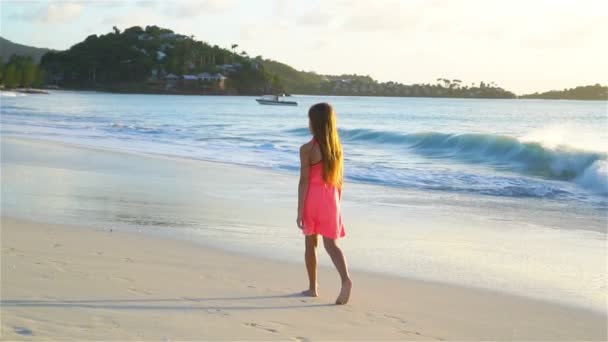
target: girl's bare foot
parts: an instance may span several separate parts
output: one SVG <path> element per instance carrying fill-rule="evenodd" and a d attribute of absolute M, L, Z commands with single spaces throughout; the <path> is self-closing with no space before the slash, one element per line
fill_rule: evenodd
<path fill-rule="evenodd" d="M 349 279 L 342 283 L 342 287 L 339 295 L 337 299 L 336 300 L 335 304 L 339 305 L 343 305 L 348 303 L 351 292 L 352 286 L 352 281 Z"/>
<path fill-rule="evenodd" d="M 318 293 L 317 293 L 316 289 L 310 289 L 308 290 L 302 291 L 302 294 L 306 296 L 314 297 L 318 297 Z"/>

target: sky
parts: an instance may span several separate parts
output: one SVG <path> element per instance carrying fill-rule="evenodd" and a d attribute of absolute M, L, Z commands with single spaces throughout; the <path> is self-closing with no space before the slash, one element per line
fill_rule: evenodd
<path fill-rule="evenodd" d="M 251 56 L 259 55 L 288 64 L 299 70 L 312 71 L 322 74 L 352 74 L 369 75 L 379 81 L 394 81 L 406 84 L 435 83 L 437 78 L 459 79 L 466 83 L 492 82 L 517 94 L 566 88 L 597 83 L 608 84 L 608 1 L 582 0 L 572 1 L 550 0 L 299 0 L 89 0 L 42 0 L 36 1 L 0 0 L 0 36 L 20 44 L 57 49 L 67 49 L 92 34 L 106 34 L 115 26 L 122 30 L 132 26 L 156 25 L 227 48 L 236 43 Z"/>

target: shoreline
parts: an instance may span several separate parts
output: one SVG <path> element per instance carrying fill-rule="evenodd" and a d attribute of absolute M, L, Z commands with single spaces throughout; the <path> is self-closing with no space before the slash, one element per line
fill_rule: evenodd
<path fill-rule="evenodd" d="M 266 220 L 260 221 L 251 216 L 265 208 L 256 206 L 247 209 L 247 204 L 242 213 L 242 217 L 250 217 L 246 221 L 241 219 L 235 218 L 237 220 L 233 223 L 225 223 L 228 213 L 217 216 L 213 214 L 213 217 L 203 214 L 208 211 L 202 211 L 204 221 L 192 221 L 199 226 L 203 226 L 199 229 L 207 229 L 206 227 L 214 228 L 215 225 L 219 225 L 217 237 L 211 230 L 212 236 L 208 242 L 206 235 L 198 235 L 194 229 L 191 233 L 187 230 L 180 232 L 180 229 L 171 229 L 172 226 L 177 225 L 179 228 L 179 221 L 173 221 L 172 216 L 164 216 L 163 211 L 159 212 L 159 218 L 140 216 L 142 217 L 134 216 L 135 221 L 133 223 L 130 219 L 123 221 L 120 217 L 118 221 L 110 220 L 104 220 L 97 222 L 95 217 L 91 217 L 91 222 L 86 225 L 99 227 L 101 225 L 110 226 L 114 225 L 114 229 L 124 227 L 131 231 L 138 230 L 150 230 L 147 234 L 166 237 L 180 241 L 191 239 L 205 241 L 202 245 L 213 248 L 218 248 L 224 252 L 235 253 L 244 256 L 250 256 L 254 258 L 261 257 L 265 259 L 264 253 L 266 246 L 273 246 L 266 243 L 252 249 L 251 243 L 245 243 L 242 241 L 235 241 L 228 245 L 218 247 L 213 245 L 217 243 L 222 243 L 223 240 L 237 237 L 240 239 L 248 240 L 250 238 L 246 235 L 240 236 L 236 236 L 232 233 L 228 234 L 227 237 L 218 237 L 226 233 L 223 229 L 228 229 L 228 233 L 235 227 L 251 225 L 254 227 L 266 225 L 270 223 Z M 160 154 L 149 154 L 141 152 L 122 151 L 91 146 L 85 146 L 64 142 L 53 142 L 49 146 L 45 146 L 49 151 L 66 149 L 66 151 L 73 149 L 81 150 L 88 155 L 99 155 L 101 158 L 104 154 L 108 156 L 103 158 L 105 163 L 112 161 L 112 163 L 119 162 L 123 168 L 135 162 L 137 163 L 146 162 L 144 168 L 156 169 L 155 165 L 159 165 L 165 161 L 172 161 L 183 164 L 188 167 L 193 167 L 193 171 L 200 168 L 211 169 L 200 175 L 202 177 L 215 177 L 219 175 L 223 178 L 240 177 L 244 177 L 246 173 L 254 173 L 253 177 L 262 180 L 266 178 L 270 175 L 275 175 L 273 177 L 278 184 L 290 183 L 293 176 L 286 171 L 271 171 L 267 169 L 259 167 L 246 165 L 223 163 L 214 161 L 205 161 L 197 159 L 182 158 L 175 156 L 167 156 Z M 384 268 L 370 268 L 369 265 L 361 264 L 362 261 L 360 257 L 358 261 L 353 260 L 358 267 L 359 271 L 366 272 L 372 271 L 375 275 L 394 277 L 416 281 L 420 281 L 441 284 L 447 286 L 453 286 L 466 288 L 474 291 L 478 290 L 494 292 L 497 294 L 507 294 L 522 298 L 533 300 L 539 300 L 551 304 L 561 305 L 574 308 L 588 310 L 601 314 L 605 313 L 592 308 L 585 301 L 577 302 L 577 304 L 567 301 L 556 301 L 548 298 L 541 292 L 536 295 L 522 295 L 520 291 L 514 292 L 505 288 L 499 287 L 477 286 L 473 284 L 464 284 L 459 282 L 455 283 L 443 275 L 437 279 L 434 277 L 427 277 L 420 278 L 417 272 L 405 274 L 394 274 L 394 272 L 388 271 Z M 277 203 L 280 205 L 274 208 L 274 215 L 278 215 L 276 218 L 280 227 L 283 221 L 290 222 L 289 215 L 284 215 L 289 210 L 290 202 L 285 203 L 285 196 L 290 195 L 280 191 L 275 194 L 266 194 L 271 197 L 279 197 L 279 202 L 275 202 L 276 198 L 271 203 Z M 424 213 L 418 213 L 419 210 L 413 212 L 409 209 L 410 215 L 415 214 L 403 222 L 410 222 L 415 224 L 424 226 L 425 224 L 441 226 L 445 224 L 440 216 L 435 216 L 428 219 Z M 292 262 L 294 255 L 294 250 L 299 252 L 299 246 L 300 242 L 295 233 L 294 236 L 289 235 L 289 241 L 285 241 L 286 244 L 292 246 L 291 251 L 286 255 L 290 248 L 280 250 L 279 254 L 267 258 L 271 260 L 284 259 Z M 379 187 L 376 185 L 354 185 L 349 190 L 349 201 L 347 210 L 352 210 L 352 208 L 359 208 L 361 204 L 352 205 L 352 195 L 356 192 L 364 196 L 368 195 L 370 190 Z M 21 143 L 25 147 L 40 149 L 45 142 L 45 140 L 3 137 L 3 143 L 4 141 Z M 223 213 L 225 207 L 237 203 L 243 204 L 240 200 L 245 200 L 250 196 L 246 196 L 238 200 L 227 198 L 216 204 L 217 208 L 210 208 L 205 210 L 211 210 L 210 214 L 220 209 Z M 354 216 L 348 215 L 352 222 L 364 219 L 359 225 L 367 226 L 371 223 L 372 227 L 381 223 L 370 221 L 366 218 L 359 215 Z M 51 222 L 43 213 L 36 213 L 37 217 L 26 215 L 18 215 L 12 217 L 22 217 L 35 218 L 39 222 Z M 229 193 L 234 192 L 236 198 L 240 198 L 243 190 L 242 185 L 234 184 L 232 188 L 227 189 Z M 269 237 L 268 234 L 274 234 L 273 230 L 277 223 L 273 222 L 269 227 L 265 228 L 267 232 L 260 235 L 261 240 Z M 531 290 L 537 290 L 533 287 L 539 287 L 544 283 L 532 282 L 523 288 L 533 286 Z M 193 217 L 178 215 L 177 220 L 185 220 L 187 223 Z M 47 164 L 45 161 L 43 164 L 53 168 L 66 166 L 62 164 Z M 430 247 L 434 249 L 441 246 L 433 242 L 434 238 L 426 248 Z M 518 267 L 524 271 L 530 272 L 532 271 L 527 269 L 528 265 L 525 264 Z M 345 244 L 356 244 L 352 247 L 357 247 L 356 240 L 351 242 L 348 238 Z M 427 251 L 434 257 L 441 256 L 432 250 Z M 144 210 L 150 210 L 143 207 L 136 207 L 135 210 L 139 211 Z M 74 222 L 72 220 L 71 224 L 81 225 L 81 219 Z M 390 207 L 385 210 L 377 213 L 385 212 L 388 213 L 388 211 L 395 212 Z M 368 208 L 364 208 L 375 210 L 374 211 L 382 209 L 377 207 Z M 99 171 L 103 174 L 107 172 L 104 167 Z M 414 193 L 414 198 L 425 193 Z M 429 268 L 423 268 L 421 271 L 428 273 Z M 232 170 L 233 165 L 238 165 L 237 170 Z M 458 243 L 462 238 L 457 238 L 453 243 Z M 207 191 L 215 192 L 215 186 Z M 219 189 L 222 189 L 222 182 L 218 183 Z M 436 203 L 430 198 L 431 202 L 438 205 L 443 205 L 440 203 Z M 412 239 L 417 240 L 416 235 L 411 235 Z M 471 258 L 464 253 L 461 257 Z M 156 227 L 155 220 L 161 220 Z M 103 201 L 108 205 L 109 198 Z M 403 264 L 406 268 L 410 261 Z M 263 187 L 265 183 L 261 182 L 259 186 Z M 96 169 L 96 162 L 91 166 Z M 361 233 L 354 232 L 354 237 Z M 357 240 L 365 239 L 362 235 Z M 525 257 L 529 258 L 524 248 Z M 3 209 L 5 209 L 6 200 L 3 204 Z M 150 196 L 147 201 L 154 200 Z M 525 233 L 523 237 L 527 237 L 529 233 Z M 416 266 L 416 258 L 412 262 Z M 245 176 L 244 183 L 249 178 Z M 70 168 L 79 164 L 72 164 Z M 3 215 L 7 215 L 7 211 L 5 210 Z M 427 239 L 426 235 L 420 237 Z M 127 157 L 130 161 L 123 160 Z M 6 179 L 10 179 L 10 173 Z M 104 196 L 101 192 L 98 196 Z M 418 205 L 424 205 L 421 201 Z M 59 222 L 65 222 L 61 218 Z M 217 198 L 215 195 L 210 198 Z M 77 159 L 79 155 L 74 155 Z M 179 175 L 184 171 L 179 171 Z M 151 192 L 156 192 L 152 188 Z M 104 204 L 102 202 L 95 205 Z M 202 206 L 206 206 L 204 201 Z M 452 258 L 456 255 L 450 257 L 448 253 L 448 257 Z M 471 272 L 475 269 L 471 267 Z M 143 179 L 147 178 L 144 174 Z M 581 297 L 582 293 L 577 295 Z M 521 281 L 516 278 L 517 282 Z M 187 224 L 184 228 L 188 228 Z M 542 262 L 541 258 L 538 262 Z M 572 296 L 576 293 L 572 292 Z M 570 301 L 575 298 L 573 296 Z M 53 144 L 56 147 L 52 148 Z M 165 226 L 169 229 L 164 229 Z M 441 235 L 438 239 L 441 240 Z M 534 245 L 529 245 L 529 248 Z M 245 248 L 244 251 L 240 248 Z M 486 266 L 491 266 L 491 263 Z M 244 233 L 250 234 L 245 231 Z M 50 158 L 53 158 L 51 154 Z M 197 189 L 195 186 L 193 189 Z M 389 221 L 393 221 L 391 218 Z M 251 236 L 254 238 L 257 236 Z M 421 246 L 427 246 L 426 244 Z M 568 294 L 566 291 L 564 294 Z"/>
<path fill-rule="evenodd" d="M 186 339 L 309 340 L 322 339 L 477 340 L 481 339 L 606 340 L 605 316 L 586 311 L 515 296 L 353 271 L 355 285 L 350 305 L 338 306 L 332 304 L 340 282 L 335 271 L 327 267 L 319 267 L 321 297 L 313 298 L 298 295 L 306 280 L 304 266 L 250 257 L 209 249 L 194 243 L 161 238 L 143 234 L 95 229 L 79 226 L 34 223 L 2 216 L 2 335 L 6 338 L 23 338 L 23 331 L 30 331 L 32 336 L 55 339 Z"/>
<path fill-rule="evenodd" d="M 21 92 L 29 94 L 52 94 L 48 91 L 62 91 L 85 92 L 94 92 L 112 94 L 143 95 L 172 95 L 195 96 L 227 96 L 250 97 L 258 97 L 265 94 L 244 94 L 222 93 L 210 93 L 204 94 L 194 91 L 178 91 L 174 92 L 160 91 L 115 91 L 106 89 L 94 88 L 46 88 L 35 88 L 41 92 Z M 494 97 L 443 97 L 421 96 L 383 96 L 371 94 L 353 94 L 349 95 L 329 94 L 299 94 L 293 93 L 288 97 L 299 96 L 314 96 L 337 97 L 366 97 L 389 98 L 408 98 L 431 99 L 455 99 L 478 100 L 537 100 L 560 101 L 593 101 L 591 102 L 601 101 L 608 102 L 608 99 L 570 99 L 566 98 L 560 99 L 552 99 L 536 97 L 518 96 L 514 98 Z M 10 89 L 2 88 L 0 91 L 5 92 L 20 92 L 15 89 Z"/>
<path fill-rule="evenodd" d="M 1 214 L 0 220 L 21 225 L 38 225 L 46 227 L 55 227 L 61 229 L 90 231 L 110 233 L 138 238 L 145 240 L 149 239 L 161 242 L 165 241 L 173 245 L 187 246 L 189 248 L 200 248 L 204 251 L 242 259 L 243 262 L 266 262 L 287 267 L 293 267 L 301 269 L 303 284 L 307 283 L 306 273 L 303 254 L 304 250 L 302 246 L 302 260 L 281 260 L 271 256 L 255 254 L 245 251 L 239 251 L 196 240 L 191 240 L 181 236 L 169 235 L 161 235 L 141 229 L 107 228 L 103 225 L 89 225 L 85 223 L 69 223 L 51 222 Z M 483 296 L 491 296 L 502 297 L 532 304 L 582 312 L 596 316 L 604 316 L 608 319 L 608 312 L 604 312 L 590 308 L 569 303 L 552 301 L 547 299 L 524 296 L 495 289 L 443 282 L 434 280 L 387 273 L 381 271 L 357 268 L 349 266 L 349 272 L 366 277 L 415 284 L 422 286 L 438 288 L 449 288 L 459 292 L 469 292 L 473 294 L 477 293 Z M 332 264 L 319 262 L 319 272 L 333 273 L 338 276 Z M 329 258 L 320 242 L 317 250 L 321 260 Z M 339 287 L 335 289 L 337 295 Z M 338 281 L 335 286 L 340 286 Z M 329 304 L 333 305 L 331 299 Z M 608 320 L 606 327 L 608 328 Z"/>

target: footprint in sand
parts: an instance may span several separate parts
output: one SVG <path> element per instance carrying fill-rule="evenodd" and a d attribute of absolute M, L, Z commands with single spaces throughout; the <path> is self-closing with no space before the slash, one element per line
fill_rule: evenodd
<path fill-rule="evenodd" d="M 214 308 L 211 308 L 206 310 L 206 312 L 209 314 L 216 315 L 220 315 L 225 317 L 230 316 L 230 314 L 226 312 L 225 312 L 221 309 L 217 308 L 213 309 Z"/>
<path fill-rule="evenodd" d="M 113 279 L 124 282 L 133 282 L 133 280 L 129 278 L 123 277 L 119 277 L 115 276 L 117 277 L 112 277 L 112 279 Z"/>
<path fill-rule="evenodd" d="M 61 272 L 63 273 L 67 271 L 62 267 L 67 265 L 67 263 L 56 261 L 48 261 L 47 264 L 48 264 L 54 269 L 59 272 Z"/>
<path fill-rule="evenodd" d="M 249 323 L 242 324 L 245 326 L 252 327 L 258 329 L 275 334 L 277 334 L 279 331 L 276 329 L 263 325 L 256 323 L 253 322 Z"/>
<path fill-rule="evenodd" d="M 400 317 L 392 315 L 386 314 L 383 315 L 383 316 L 397 322 L 398 323 L 405 326 L 408 323 L 407 320 L 403 319 Z M 406 329 L 401 329 L 401 333 L 408 335 L 412 335 L 423 336 L 420 332 Z M 424 336 L 430 339 L 438 340 L 442 340 L 440 338 L 436 338 L 429 336 Z"/>
<path fill-rule="evenodd" d="M 286 327 L 292 327 L 292 325 L 290 324 L 278 321 L 269 321 L 269 323 L 280 325 Z"/>
<path fill-rule="evenodd" d="M 14 329 L 15 332 L 20 335 L 27 336 L 31 336 L 33 335 L 33 331 L 30 329 L 26 327 L 23 327 L 15 326 Z"/>
<path fill-rule="evenodd" d="M 407 322 L 407 321 L 397 316 L 396 316 L 385 314 L 384 316 L 387 318 L 394 320 L 402 324 L 406 324 Z"/>
<path fill-rule="evenodd" d="M 130 292 L 134 294 L 141 295 L 149 295 L 152 293 L 145 290 L 139 289 L 138 289 L 131 287 L 127 290 Z"/>
<path fill-rule="evenodd" d="M 311 339 L 306 337 L 301 337 L 300 336 L 292 338 L 296 341 L 303 342 L 308 342 L 312 341 Z"/>
<path fill-rule="evenodd" d="M 20 251 L 12 247 L 7 247 L 9 248 L 2 248 L 2 252 L 5 253 L 10 256 L 23 256 L 25 255 L 18 252 Z"/>

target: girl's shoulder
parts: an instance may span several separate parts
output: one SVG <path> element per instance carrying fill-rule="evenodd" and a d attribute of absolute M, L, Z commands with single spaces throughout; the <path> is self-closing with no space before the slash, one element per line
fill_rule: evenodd
<path fill-rule="evenodd" d="M 300 149 L 300 153 L 309 153 L 314 145 L 314 141 L 312 140 L 308 142 L 301 145 Z"/>

